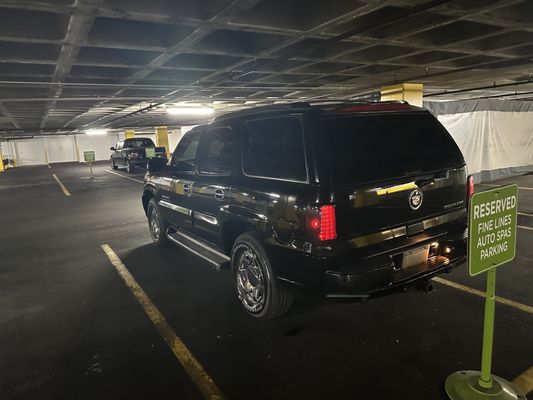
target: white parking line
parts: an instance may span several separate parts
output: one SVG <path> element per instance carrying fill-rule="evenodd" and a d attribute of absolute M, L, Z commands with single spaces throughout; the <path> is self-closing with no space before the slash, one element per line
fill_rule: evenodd
<path fill-rule="evenodd" d="M 123 175 L 110 170 L 105 170 L 106 172 L 122 177 L 122 178 L 131 180 L 136 182 L 143 183 L 145 183 L 141 180 L 126 176 Z"/>
<path fill-rule="evenodd" d="M 519 215 L 530 217 L 533 217 L 533 214 L 526 213 L 522 212 L 517 212 L 518 216 Z"/>
<path fill-rule="evenodd" d="M 533 232 L 533 228 L 531 227 L 524 226 L 520 225 L 517 225 L 517 227 L 523 229 L 528 230 L 532 230 Z"/>

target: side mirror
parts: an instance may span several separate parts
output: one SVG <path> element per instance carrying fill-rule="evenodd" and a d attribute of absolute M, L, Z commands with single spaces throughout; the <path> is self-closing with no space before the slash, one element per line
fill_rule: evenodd
<path fill-rule="evenodd" d="M 112 151 L 115 151 L 115 147 L 110 147 L 111 152 Z"/>
<path fill-rule="evenodd" d="M 167 160 L 163 158 L 152 158 L 148 161 L 147 168 L 149 172 L 156 172 L 161 171 L 165 169 Z"/>

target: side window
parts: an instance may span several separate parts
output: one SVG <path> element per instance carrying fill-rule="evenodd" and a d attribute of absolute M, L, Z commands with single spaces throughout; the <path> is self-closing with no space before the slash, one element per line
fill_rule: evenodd
<path fill-rule="evenodd" d="M 232 169 L 235 158 L 238 154 L 236 152 L 236 146 L 233 131 L 229 128 L 226 127 L 222 128 L 216 128 L 208 130 L 202 135 L 199 148 L 199 168 L 201 174 L 212 175 L 231 175 Z"/>
<path fill-rule="evenodd" d="M 175 150 L 171 162 L 171 166 L 175 172 L 186 172 L 191 173 L 195 171 L 196 154 L 198 146 L 199 140 L 199 131 L 195 131 L 185 135 L 180 141 Z"/>
<path fill-rule="evenodd" d="M 250 121 L 245 124 L 244 131 L 243 154 L 243 171 L 246 175 L 300 181 L 307 181 L 307 176 L 302 125 L 298 118 L 291 116 Z"/>

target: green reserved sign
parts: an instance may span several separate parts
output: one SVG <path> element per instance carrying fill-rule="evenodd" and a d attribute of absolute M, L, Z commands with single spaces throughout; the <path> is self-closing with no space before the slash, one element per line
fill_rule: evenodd
<path fill-rule="evenodd" d="M 84 162 L 94 162 L 95 160 L 95 152 L 93 151 L 85 151 L 83 152 L 84 156 Z"/>
<path fill-rule="evenodd" d="M 469 243 L 468 262 L 470 275 L 473 276 L 484 272 L 493 267 L 499 266 L 514 259 L 516 250 L 517 201 L 517 194 L 518 190 L 516 185 L 510 185 L 490 190 L 476 193 L 470 198 L 469 221 Z"/>
<path fill-rule="evenodd" d="M 526 399 L 519 395 L 512 383 L 491 373 L 496 295 L 496 267 L 508 262 L 514 259 L 516 250 L 516 240 L 518 189 L 517 185 L 508 185 L 477 193 L 471 197 L 469 207 L 469 247 L 468 258 L 469 272 L 471 276 L 477 275 L 483 272 L 487 272 L 487 283 L 483 329 L 483 336 L 480 371 L 458 371 L 448 376 L 445 382 L 445 390 L 451 400 L 509 400 Z"/>
<path fill-rule="evenodd" d="M 146 158 L 151 159 L 151 158 L 155 158 L 156 156 L 155 148 L 145 148 L 145 154 Z"/>

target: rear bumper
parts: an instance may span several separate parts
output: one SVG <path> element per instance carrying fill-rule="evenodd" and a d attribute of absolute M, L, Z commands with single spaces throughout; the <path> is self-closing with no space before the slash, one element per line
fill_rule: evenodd
<path fill-rule="evenodd" d="M 441 255 L 429 258 L 425 263 L 403 270 L 400 262 L 396 257 L 390 256 L 386 263 L 382 260 L 371 268 L 364 271 L 325 271 L 323 278 L 323 292 L 326 297 L 339 298 L 365 298 L 385 292 L 412 286 L 422 281 L 429 280 L 434 275 L 448 271 L 466 262 L 466 239 L 447 242 L 453 250 L 448 256 Z"/>
<path fill-rule="evenodd" d="M 395 272 L 392 270 L 392 266 L 388 266 L 371 271 L 367 271 L 363 273 L 341 274 L 329 271 L 324 274 L 324 296 L 334 298 L 367 298 L 374 295 L 407 287 L 413 286 L 419 282 L 431 279 L 431 277 L 440 273 L 447 272 L 460 265 L 466 261 L 466 256 L 461 256 L 437 267 L 425 270 L 401 280 L 394 279 Z"/>

